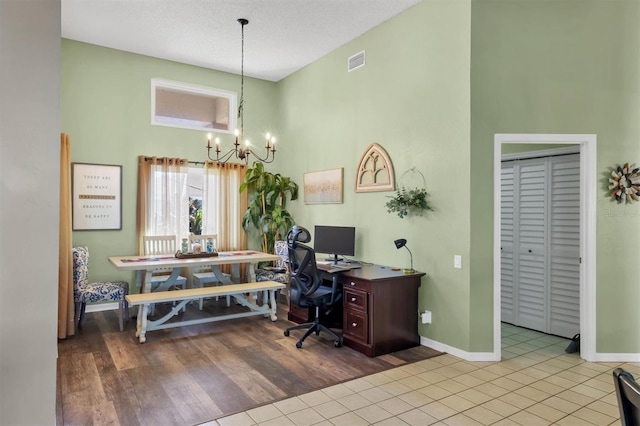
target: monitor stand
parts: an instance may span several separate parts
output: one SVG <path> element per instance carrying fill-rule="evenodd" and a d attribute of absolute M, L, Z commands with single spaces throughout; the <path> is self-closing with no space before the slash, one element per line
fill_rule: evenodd
<path fill-rule="evenodd" d="M 338 257 L 339 256 L 334 254 L 334 255 L 331 256 L 333 257 L 329 257 L 324 260 L 327 261 L 335 263 L 333 264 L 338 264 L 339 261 L 343 261 L 345 259 Z"/>

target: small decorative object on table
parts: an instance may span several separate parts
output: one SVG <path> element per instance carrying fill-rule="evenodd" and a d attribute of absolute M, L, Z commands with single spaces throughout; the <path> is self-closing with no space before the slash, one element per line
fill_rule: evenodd
<path fill-rule="evenodd" d="M 176 258 L 181 259 L 193 258 L 197 258 L 214 257 L 219 255 L 216 251 L 210 252 L 188 253 L 182 253 L 181 251 L 177 251 L 175 255 Z"/>

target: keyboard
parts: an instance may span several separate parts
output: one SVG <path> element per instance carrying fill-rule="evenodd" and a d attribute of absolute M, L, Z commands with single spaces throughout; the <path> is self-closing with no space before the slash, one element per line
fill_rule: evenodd
<path fill-rule="evenodd" d="M 360 264 L 338 264 L 340 265 L 335 265 L 330 269 L 325 272 L 333 273 L 348 271 L 354 269 L 358 269 L 362 267 Z"/>
<path fill-rule="evenodd" d="M 329 273 L 334 273 L 347 271 L 353 268 L 334 267 L 336 268 L 334 268 L 327 270 L 325 271 Z"/>

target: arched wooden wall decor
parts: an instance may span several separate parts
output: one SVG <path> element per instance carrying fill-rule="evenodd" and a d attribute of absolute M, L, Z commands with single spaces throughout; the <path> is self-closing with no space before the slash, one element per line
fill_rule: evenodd
<path fill-rule="evenodd" d="M 355 192 L 366 192 L 393 191 L 395 188 L 395 176 L 393 166 L 391 160 L 385 150 L 378 143 L 372 143 L 365 151 L 360 160 L 357 170 Z"/>

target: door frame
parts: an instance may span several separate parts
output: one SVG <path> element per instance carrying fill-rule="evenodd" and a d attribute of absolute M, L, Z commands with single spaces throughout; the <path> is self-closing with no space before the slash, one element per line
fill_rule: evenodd
<path fill-rule="evenodd" d="M 502 145 L 506 143 L 513 144 L 574 144 L 579 146 L 580 150 L 580 320 L 580 357 L 588 361 L 596 361 L 595 345 L 596 339 L 596 305 L 595 301 L 596 285 L 596 193 L 597 189 L 596 150 L 597 138 L 596 134 L 494 134 L 494 245 L 493 252 L 494 264 L 493 319 L 494 347 L 493 356 L 495 361 L 501 360 L 501 258 L 500 254 L 501 234 L 501 175 Z"/>

